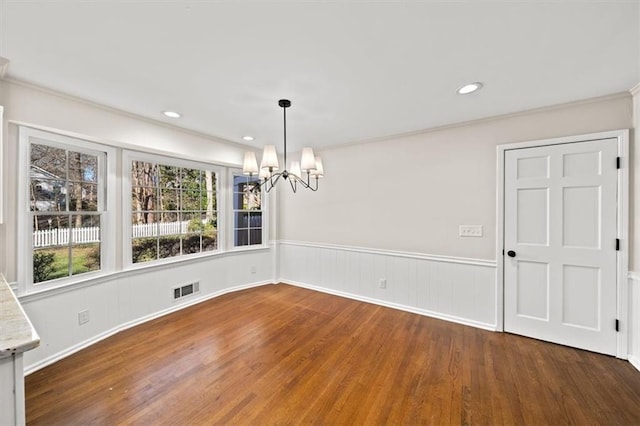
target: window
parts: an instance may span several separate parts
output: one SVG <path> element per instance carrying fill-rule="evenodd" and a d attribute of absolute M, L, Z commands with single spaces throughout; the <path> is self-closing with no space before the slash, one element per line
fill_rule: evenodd
<path fill-rule="evenodd" d="M 25 281 L 32 284 L 64 283 L 75 277 L 106 270 L 105 264 L 111 265 L 111 257 L 105 262 L 105 230 L 112 218 L 108 215 L 106 198 L 107 188 L 107 157 L 111 150 L 93 143 L 27 128 L 21 128 L 21 164 L 25 164 L 27 170 L 26 185 L 22 184 L 20 199 L 29 201 L 19 204 L 29 209 L 19 219 L 28 221 L 28 225 L 19 227 L 28 231 L 28 235 L 20 238 L 22 247 L 27 247 Z"/>
<path fill-rule="evenodd" d="M 17 254 L 19 292 L 29 293 L 91 280 L 114 272 L 121 262 L 123 270 L 132 265 L 147 265 L 203 256 L 231 248 L 264 248 L 267 219 L 262 192 L 257 187 L 258 179 L 242 175 L 238 170 L 206 163 L 122 149 L 24 126 L 19 126 L 19 169 L 25 171 L 19 174 Z M 123 233 L 116 237 L 116 224 Z M 122 192 L 118 191 L 120 178 L 123 184 Z"/>
<path fill-rule="evenodd" d="M 217 178 L 218 174 L 212 167 L 196 163 L 184 162 L 156 156 L 147 156 L 143 159 L 131 155 L 128 159 L 130 168 L 131 240 L 131 262 L 135 264 L 213 251 L 218 249 Z"/>
<path fill-rule="evenodd" d="M 241 174 L 233 173 L 233 223 L 234 247 L 257 245 L 263 244 L 263 223 L 262 200 L 262 192 L 259 187 L 259 178 L 246 176 Z"/>

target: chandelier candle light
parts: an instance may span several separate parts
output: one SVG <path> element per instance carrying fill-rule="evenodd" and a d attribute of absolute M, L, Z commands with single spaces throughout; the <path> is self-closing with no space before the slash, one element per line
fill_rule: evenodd
<path fill-rule="evenodd" d="M 294 160 L 290 164 L 290 170 L 286 169 L 287 160 L 286 117 L 286 108 L 291 107 L 291 101 L 286 99 L 280 99 L 278 105 L 283 108 L 284 120 L 284 170 L 278 173 L 279 167 L 277 152 L 274 145 L 268 145 L 264 146 L 263 154 L 259 169 L 254 151 L 245 152 L 243 168 L 243 173 L 250 177 L 257 174 L 260 179 L 260 183 L 254 187 L 256 191 L 263 187 L 267 192 L 272 190 L 281 177 L 285 180 L 288 180 L 294 193 L 299 185 L 306 189 L 317 191 L 319 179 L 323 177 L 323 166 L 321 158 L 314 155 L 312 148 L 308 147 L 303 148 L 300 162 Z"/>

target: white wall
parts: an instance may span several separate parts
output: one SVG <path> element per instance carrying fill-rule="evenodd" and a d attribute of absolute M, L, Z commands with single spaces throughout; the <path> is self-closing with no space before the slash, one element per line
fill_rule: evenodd
<path fill-rule="evenodd" d="M 21 295 L 20 300 L 42 339 L 40 347 L 25 354 L 25 370 L 30 372 L 114 332 L 197 301 L 212 297 L 232 290 L 273 282 L 275 249 L 268 248 L 260 250 L 242 251 L 189 260 L 170 265 L 150 267 L 135 271 L 118 272 L 90 283 L 33 295 Z M 207 137 L 66 96 L 21 84 L 0 81 L 0 105 L 4 105 L 4 157 L 3 161 L 5 221 L 0 227 L 0 270 L 10 282 L 17 279 L 17 181 L 18 171 L 17 134 L 18 124 L 43 127 L 115 146 L 176 155 L 180 157 L 226 165 L 241 165 L 245 146 Z M 192 282 L 200 281 L 200 293 L 183 299 L 177 303 L 172 301 L 172 287 Z M 78 311 L 90 310 L 90 322 L 81 326 L 78 323 Z M 116 236 L 121 240 L 122 223 L 118 222 Z M 121 189 L 118 185 L 118 201 Z"/>
<path fill-rule="evenodd" d="M 628 94 L 546 109 L 402 137 L 325 150 L 322 154 L 326 174 L 317 193 L 282 191 L 279 212 L 280 239 L 492 260 L 496 260 L 496 146 L 500 144 L 581 134 L 632 127 L 632 99 Z M 458 226 L 464 224 L 483 225 L 483 238 L 463 238 L 458 236 Z"/>
<path fill-rule="evenodd" d="M 496 247 L 496 145 L 628 128 L 634 126 L 632 98 L 629 93 L 485 120 L 427 132 L 322 151 L 326 174 L 317 193 L 281 191 L 279 211 L 280 247 L 280 277 L 284 281 L 342 295 L 489 329 L 500 328 L 499 291 L 496 281 L 496 259 L 501 247 Z M 458 237 L 458 226 L 463 224 L 483 225 L 483 238 Z M 633 289 L 632 317 L 637 326 L 640 315 L 640 289 L 637 284 Z M 636 212 L 640 211 L 638 173 L 635 173 L 636 184 L 630 197 Z M 640 267 L 639 249 L 630 257 L 635 268 Z M 635 240 L 630 246 L 640 248 L 638 226 L 635 224 Z M 386 288 L 380 288 L 380 278 L 387 279 Z M 640 339 L 636 338 L 636 353 L 640 354 Z"/>

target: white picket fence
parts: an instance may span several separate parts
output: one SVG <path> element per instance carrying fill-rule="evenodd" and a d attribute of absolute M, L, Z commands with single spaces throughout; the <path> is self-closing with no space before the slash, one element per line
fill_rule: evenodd
<path fill-rule="evenodd" d="M 84 227 L 80 228 L 61 228 L 33 231 L 33 247 L 46 247 L 62 245 L 68 245 L 70 236 L 73 242 L 78 244 L 100 242 L 100 227 Z M 145 237 L 151 237 L 186 233 L 188 230 L 189 221 L 142 224 L 132 225 L 132 238 Z"/>
<path fill-rule="evenodd" d="M 145 237 L 151 237 L 167 235 L 172 235 L 186 233 L 188 230 L 189 221 L 180 221 L 178 222 L 166 222 L 143 224 L 133 225 L 132 234 L 132 238 Z"/>
<path fill-rule="evenodd" d="M 71 236 L 73 241 L 79 243 L 91 243 L 100 241 L 100 227 L 83 227 L 81 228 L 60 228 L 35 231 L 33 233 L 33 247 L 44 247 L 62 245 L 68 245 L 70 236 Z"/>

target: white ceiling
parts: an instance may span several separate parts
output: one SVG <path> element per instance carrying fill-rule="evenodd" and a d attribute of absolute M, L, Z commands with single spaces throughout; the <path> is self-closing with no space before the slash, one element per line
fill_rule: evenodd
<path fill-rule="evenodd" d="M 271 142 L 282 148 L 282 112 L 276 101 L 286 96 L 294 103 L 288 111 L 288 140 L 292 150 L 309 144 L 315 148 L 397 134 L 629 90 L 640 81 L 640 7 L 638 1 L 507 2 L 367 1 L 101 1 L 22 1 L 0 0 L 0 55 L 11 60 L 6 78 L 30 82 L 126 111 L 240 143 L 243 135 L 253 135 L 255 147 Z M 481 81 L 486 86 L 474 95 L 459 96 L 455 88 L 472 81 Z M 176 121 L 160 115 L 164 109 L 180 111 L 184 117 Z"/>

